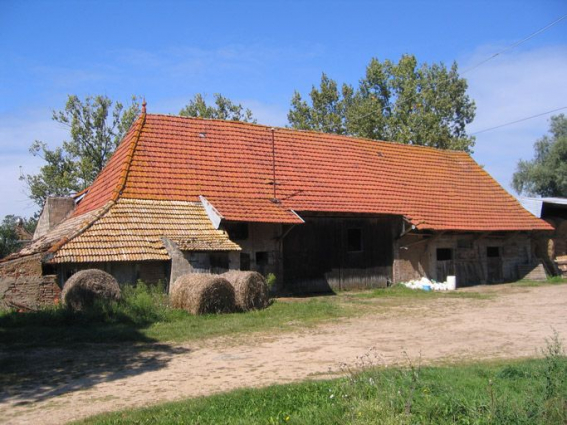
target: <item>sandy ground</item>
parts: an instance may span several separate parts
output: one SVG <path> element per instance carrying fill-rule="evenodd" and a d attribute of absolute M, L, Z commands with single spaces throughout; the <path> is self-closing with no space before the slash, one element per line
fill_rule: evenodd
<path fill-rule="evenodd" d="M 99 413 L 226 391 L 243 387 L 251 387 L 324 377 L 339 370 L 342 362 L 352 364 L 373 348 L 385 364 L 398 364 L 407 361 L 404 352 L 413 360 L 421 356 L 423 362 L 435 363 L 477 359 L 512 358 L 537 355 L 555 329 L 562 337 L 567 335 L 567 285 L 520 288 L 501 285 L 474 289 L 475 291 L 496 292 L 497 296 L 488 300 L 466 299 L 438 299 L 424 300 L 388 309 L 385 313 L 328 323 L 309 329 L 291 333 L 251 335 L 234 339 L 217 339 L 182 345 L 155 345 L 148 348 L 98 347 L 86 350 L 42 349 L 24 353 L 45 372 L 50 359 L 71 359 L 72 368 L 53 368 L 50 379 L 40 384 L 41 380 L 0 390 L 0 422 L 18 424 L 54 424 L 82 418 Z"/>

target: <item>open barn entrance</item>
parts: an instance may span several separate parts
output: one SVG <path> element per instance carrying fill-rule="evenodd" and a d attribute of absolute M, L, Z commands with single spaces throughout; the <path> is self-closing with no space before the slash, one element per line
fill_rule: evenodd
<path fill-rule="evenodd" d="M 285 239 L 283 245 L 285 288 L 290 291 L 302 293 L 380 287 L 385 287 L 392 279 L 393 251 L 393 232 L 394 218 L 386 218 L 347 216 L 343 217 L 301 214 L 306 223 L 292 229 Z"/>

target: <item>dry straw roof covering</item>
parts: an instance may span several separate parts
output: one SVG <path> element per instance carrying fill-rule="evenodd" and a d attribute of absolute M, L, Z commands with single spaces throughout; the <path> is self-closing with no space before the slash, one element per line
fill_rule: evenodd
<path fill-rule="evenodd" d="M 113 199 L 173 200 L 198 203 L 200 194 L 209 200 L 227 220 L 290 222 L 297 220 L 291 211 L 359 213 L 404 215 L 419 229 L 469 231 L 508 231 L 549 230 L 549 225 L 531 215 L 466 153 L 319 133 L 269 127 L 245 123 L 147 114 L 143 113 L 77 208 L 76 216 L 98 208 Z M 274 183 L 278 202 L 274 203 Z"/>
<path fill-rule="evenodd" d="M 166 260 L 170 258 L 165 248 L 162 237 L 173 240 L 182 250 L 203 251 L 231 251 L 240 250 L 239 246 L 229 240 L 228 236 L 221 230 L 214 229 L 200 202 L 166 201 L 120 199 L 102 216 L 92 223 L 90 227 L 63 245 L 54 255 L 51 261 L 55 263 L 160 260 Z"/>

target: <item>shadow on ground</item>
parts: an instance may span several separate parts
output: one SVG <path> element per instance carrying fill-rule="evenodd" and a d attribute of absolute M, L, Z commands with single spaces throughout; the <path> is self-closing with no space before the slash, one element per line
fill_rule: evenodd
<path fill-rule="evenodd" d="M 167 365 L 174 356 L 188 354 L 191 350 L 159 343 L 145 335 L 144 330 L 158 319 L 152 316 L 128 315 L 120 311 L 113 311 L 111 315 L 104 309 L 93 309 L 81 312 L 73 312 L 59 307 L 31 313 L 5 312 L 0 315 L 0 402 L 21 405 L 42 401 L 67 393 L 88 389 L 100 383 L 118 380 L 161 369 Z"/>
<path fill-rule="evenodd" d="M 187 354 L 192 350 L 161 344 L 124 343 L 119 345 L 99 344 L 84 344 L 70 348 L 40 348 L 28 350 L 0 350 L 0 403 L 10 402 L 17 406 L 46 400 L 67 393 L 88 389 L 100 383 L 118 380 L 161 369 L 166 366 L 174 356 Z"/>

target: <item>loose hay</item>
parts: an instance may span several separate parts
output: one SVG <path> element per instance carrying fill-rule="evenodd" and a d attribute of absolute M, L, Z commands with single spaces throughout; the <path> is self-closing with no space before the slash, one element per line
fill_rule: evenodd
<path fill-rule="evenodd" d="M 236 311 L 235 298 L 235 293 L 233 288 L 227 280 L 217 275 L 202 274 L 196 273 L 183 275 L 178 278 L 172 286 L 170 290 L 170 303 L 172 307 L 186 310 L 195 315 L 215 313 L 228 313 Z"/>
<path fill-rule="evenodd" d="M 119 300 L 121 297 L 121 290 L 115 278 L 109 274 L 101 270 L 95 269 L 89 269 L 77 272 L 68 279 L 64 286 L 61 294 L 61 298 L 64 305 L 74 310 L 82 310 L 93 305 L 96 300 Z"/>
<path fill-rule="evenodd" d="M 269 289 L 265 279 L 260 273 L 251 271 L 230 271 L 220 275 L 229 281 L 234 288 L 236 300 L 236 304 L 239 309 L 243 311 L 247 311 L 257 309 L 265 309 L 269 304 Z"/>

